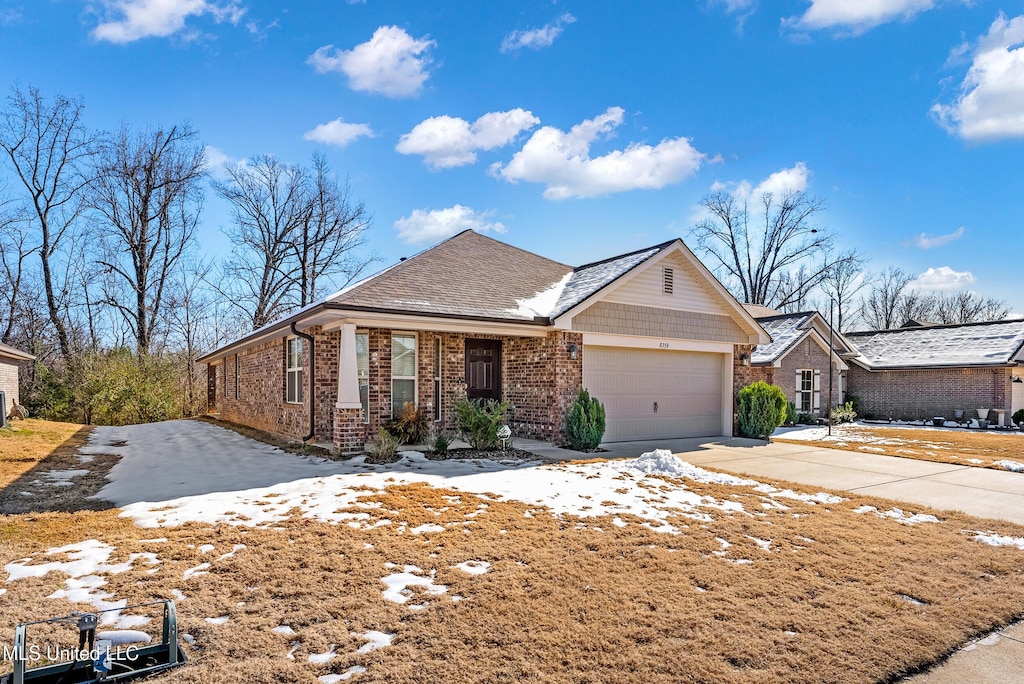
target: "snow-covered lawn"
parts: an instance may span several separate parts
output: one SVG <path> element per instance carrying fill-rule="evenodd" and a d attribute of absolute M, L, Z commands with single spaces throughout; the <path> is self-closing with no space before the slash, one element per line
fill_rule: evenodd
<path fill-rule="evenodd" d="M 808 443 L 833 448 L 971 466 L 984 467 L 1024 473 L 1024 434 L 1020 431 L 985 430 L 956 427 L 954 423 L 947 423 L 947 427 L 903 423 L 883 424 L 856 422 L 833 426 L 831 436 L 827 427 L 817 426 L 780 427 L 772 435 L 773 441 Z"/>
<path fill-rule="evenodd" d="M 206 423 L 186 422 L 95 430 L 82 453 L 120 456 L 99 496 L 121 505 L 121 510 L 6 517 L 0 531 L 0 622 L 7 624 L 80 610 L 104 610 L 105 627 L 138 640 L 159 635 L 159 618 L 123 609 L 126 604 L 174 597 L 191 663 L 161 681 L 435 682 L 440 681 L 678 681 L 697 671 L 703 681 L 809 682 L 882 680 L 931 660 L 1024 608 L 1024 527 L 902 507 L 881 500 L 761 482 L 698 468 L 663 450 L 632 459 L 556 464 L 488 461 L 431 461 L 415 451 L 386 466 L 298 457 Z"/>

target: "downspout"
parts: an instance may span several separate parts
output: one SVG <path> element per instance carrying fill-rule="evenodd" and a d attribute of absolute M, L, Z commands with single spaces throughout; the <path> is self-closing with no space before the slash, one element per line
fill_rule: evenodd
<path fill-rule="evenodd" d="M 314 395 L 316 372 L 315 361 L 315 344 L 313 336 L 298 330 L 294 321 L 292 321 L 290 328 L 293 334 L 306 340 L 309 342 L 309 432 L 301 441 L 307 442 L 313 439 L 315 435 L 315 400 Z"/>

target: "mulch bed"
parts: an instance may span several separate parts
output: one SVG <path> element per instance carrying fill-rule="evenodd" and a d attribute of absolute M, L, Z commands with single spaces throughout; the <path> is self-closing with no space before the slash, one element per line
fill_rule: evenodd
<path fill-rule="evenodd" d="M 459 459 L 470 460 L 474 459 L 531 461 L 540 458 L 535 454 L 521 449 L 509 448 L 502 450 L 476 450 L 469 448 L 455 448 L 443 453 L 433 452 L 424 452 L 428 460 L 446 460 Z"/>

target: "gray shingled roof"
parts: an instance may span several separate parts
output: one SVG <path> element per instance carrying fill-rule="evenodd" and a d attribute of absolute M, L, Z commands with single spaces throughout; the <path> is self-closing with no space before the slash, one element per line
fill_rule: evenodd
<path fill-rule="evenodd" d="M 19 350 L 9 345 L 0 342 L 0 356 L 11 358 L 18 360 L 34 360 L 35 356 Z"/>
<path fill-rule="evenodd" d="M 522 307 L 521 302 L 530 300 L 558 283 L 573 271 L 570 267 L 468 230 L 327 299 L 329 305 L 393 312 L 506 320 L 519 322 L 532 321 L 537 314 Z"/>
<path fill-rule="evenodd" d="M 802 312 L 793 314 L 755 319 L 772 339 L 771 343 L 759 345 L 751 355 L 751 362 L 755 364 L 773 363 L 791 349 L 808 330 L 803 326 L 813 316 L 813 312 Z"/>
<path fill-rule="evenodd" d="M 947 325 L 878 331 L 845 333 L 846 338 L 854 344 L 860 355 L 853 360 L 871 369 L 887 369 L 933 367 L 949 367 L 1009 364 L 1024 345 L 1024 319 L 979 324 Z"/>
<path fill-rule="evenodd" d="M 612 282 L 672 244 L 671 241 L 643 250 L 623 255 L 610 259 L 581 266 L 575 269 L 571 277 L 562 290 L 549 316 L 555 317 L 564 313 Z"/>

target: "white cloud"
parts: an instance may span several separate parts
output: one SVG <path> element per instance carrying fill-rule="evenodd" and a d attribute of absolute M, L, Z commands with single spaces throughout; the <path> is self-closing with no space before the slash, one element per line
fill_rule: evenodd
<path fill-rule="evenodd" d="M 219 181 L 224 181 L 229 178 L 226 169 L 240 164 L 244 165 L 246 160 L 230 156 L 220 148 L 210 145 L 206 145 L 204 149 L 205 158 L 207 169 L 211 177 Z"/>
<path fill-rule="evenodd" d="M 552 22 L 539 28 L 522 31 L 516 30 L 504 38 L 501 47 L 502 53 L 527 48 L 534 50 L 539 50 L 550 46 L 563 31 L 566 26 L 575 22 L 576 18 L 569 13 L 565 13 Z"/>
<path fill-rule="evenodd" d="M 331 45 L 320 47 L 307 61 L 320 73 L 341 72 L 348 77 L 350 87 L 355 90 L 376 93 L 395 98 L 416 96 L 430 75 L 429 68 L 431 61 L 428 51 L 436 43 L 426 38 L 415 39 L 404 30 L 396 26 L 381 26 L 374 33 L 370 40 L 347 51 L 338 49 Z"/>
<path fill-rule="evenodd" d="M 856 34 L 862 33 L 876 26 L 899 19 L 907 20 L 920 13 L 934 8 L 937 0 L 811 0 L 811 5 L 803 15 L 783 20 L 783 25 L 797 30 L 844 29 Z"/>
<path fill-rule="evenodd" d="M 375 133 L 368 124 L 344 122 L 342 118 L 338 118 L 332 121 L 318 125 L 313 129 L 304 134 L 304 139 L 330 145 L 343 147 L 361 137 L 373 137 Z"/>
<path fill-rule="evenodd" d="M 937 268 L 931 267 L 921 274 L 911 283 L 913 287 L 924 290 L 958 290 L 974 283 L 977 278 L 969 271 L 958 272 L 947 266 Z"/>
<path fill-rule="evenodd" d="M 716 180 L 711 187 L 712 192 L 728 191 L 739 200 L 759 200 L 764 194 L 769 193 L 778 198 L 792 192 L 804 192 L 809 186 L 809 177 L 811 173 L 805 162 L 797 162 L 793 167 L 780 169 L 759 182 L 756 186 L 748 180 L 722 182 Z"/>
<path fill-rule="evenodd" d="M 985 141 L 1014 137 L 1024 137 L 1024 15 L 1008 20 L 1001 14 L 990 27 L 988 33 L 979 39 L 973 53 L 973 62 L 960 86 L 960 96 L 951 104 L 935 104 L 930 110 L 940 125 L 967 140 Z"/>
<path fill-rule="evenodd" d="M 394 226 L 398 231 L 400 239 L 407 243 L 414 244 L 439 241 L 462 231 L 470 229 L 480 232 L 490 232 L 503 233 L 507 230 L 502 223 L 490 220 L 494 213 L 493 211 L 479 212 L 457 203 L 454 207 L 438 210 L 415 209 L 410 216 L 401 218 L 394 222 Z"/>
<path fill-rule="evenodd" d="M 539 124 L 540 120 L 527 110 L 517 108 L 509 111 L 486 113 L 471 124 L 463 119 L 446 115 L 428 118 L 415 126 L 409 133 L 402 135 L 395 149 L 401 153 L 423 155 L 426 163 L 436 169 L 451 168 L 476 162 L 476 151 L 494 149 L 508 144 L 521 132 Z"/>
<path fill-rule="evenodd" d="M 616 150 L 599 157 L 590 157 L 590 146 L 596 140 L 609 137 L 623 121 L 624 111 L 621 107 L 612 107 L 599 116 L 576 125 L 568 132 L 549 126 L 538 129 L 506 165 L 493 164 L 491 174 L 513 183 L 520 181 L 546 183 L 544 197 L 548 199 L 563 199 L 573 197 L 590 197 L 636 189 L 655 189 L 679 182 L 695 173 L 707 156 L 692 147 L 688 138 L 666 139 L 654 146 L 632 142 L 624 150 Z"/>
<path fill-rule="evenodd" d="M 97 0 L 89 5 L 92 10 L 101 16 L 101 21 L 92 32 L 94 38 L 116 43 L 126 43 L 149 37 L 167 37 L 182 31 L 185 27 L 187 17 L 209 14 L 218 23 L 226 21 L 237 25 L 246 10 L 235 0 L 220 2 L 209 0 Z"/>
<path fill-rule="evenodd" d="M 923 232 L 913 237 L 912 245 L 925 250 L 943 246 L 960 238 L 964 235 L 966 228 L 962 226 L 951 233 L 943 235 L 932 236 Z"/>

